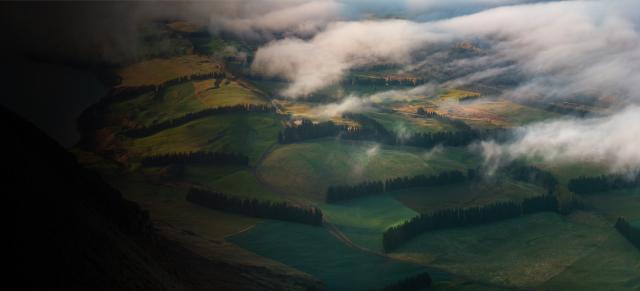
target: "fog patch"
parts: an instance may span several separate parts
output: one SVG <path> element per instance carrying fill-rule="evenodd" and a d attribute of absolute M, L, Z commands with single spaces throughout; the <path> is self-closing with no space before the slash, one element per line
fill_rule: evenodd
<path fill-rule="evenodd" d="M 493 140 L 488 140 L 477 143 L 473 147 L 481 152 L 486 166 L 491 171 L 516 159 L 522 158 L 550 163 L 566 163 L 579 161 L 606 165 L 611 173 L 620 173 L 638 171 L 640 165 L 640 106 L 631 106 L 612 116 L 583 119 L 571 118 L 537 123 L 516 129 L 512 140 L 503 143 L 499 143 Z"/>
<path fill-rule="evenodd" d="M 329 120 L 334 118 L 341 117 L 345 113 L 357 113 L 366 111 L 370 110 L 370 103 L 368 99 L 354 96 L 349 96 L 335 103 L 330 103 L 313 107 L 311 111 L 312 117 L 323 120 Z"/>
<path fill-rule="evenodd" d="M 426 160 L 430 160 L 444 153 L 444 146 L 441 144 L 439 144 L 435 146 L 428 151 L 423 154 L 423 158 Z"/>
<path fill-rule="evenodd" d="M 358 178 L 363 176 L 366 169 L 370 162 L 378 156 L 380 152 L 380 144 L 374 144 L 362 152 L 356 154 L 352 169 L 352 175 Z"/>

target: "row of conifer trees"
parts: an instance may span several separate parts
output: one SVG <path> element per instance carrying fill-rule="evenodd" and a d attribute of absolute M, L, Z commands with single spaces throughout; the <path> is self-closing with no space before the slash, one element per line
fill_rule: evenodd
<path fill-rule="evenodd" d="M 222 193 L 213 192 L 197 188 L 191 188 L 187 194 L 186 199 L 190 202 L 212 209 L 254 217 L 281 220 L 317 226 L 323 225 L 323 215 L 321 210 L 315 207 L 309 208 L 298 207 L 284 202 L 278 202 L 262 201 L 255 199 L 241 198 L 233 196 L 229 196 Z"/>
<path fill-rule="evenodd" d="M 127 136 L 136 138 L 141 137 L 149 136 L 164 130 L 182 125 L 197 119 L 219 114 L 242 112 L 275 112 L 275 109 L 269 105 L 239 104 L 241 105 L 225 106 L 204 109 L 204 110 L 189 113 L 177 118 L 164 121 L 147 126 L 129 129 L 125 133 Z"/>
<path fill-rule="evenodd" d="M 418 187 L 428 187 L 463 183 L 476 177 L 476 171 L 470 168 L 466 175 L 462 172 L 457 170 L 447 171 L 432 175 L 419 175 L 411 177 L 399 177 L 388 179 L 385 181 L 367 181 L 352 185 L 347 185 L 329 186 L 326 195 L 326 203 L 336 203 L 342 201 L 349 200 L 361 197 L 374 195 L 397 190 Z"/>
<path fill-rule="evenodd" d="M 558 201 L 554 195 L 544 195 L 536 197 L 524 199 L 521 203 L 511 202 L 501 202 L 479 207 L 465 208 L 445 209 L 430 213 L 421 214 L 399 225 L 388 228 L 383 234 L 383 247 L 386 252 L 393 251 L 406 242 L 425 232 L 445 228 L 470 226 L 490 223 L 510 218 L 514 218 L 533 213 L 545 211 L 558 211 Z"/>
<path fill-rule="evenodd" d="M 633 177 L 626 177 L 618 175 L 604 175 L 593 177 L 580 177 L 570 180 L 568 184 L 568 189 L 577 194 L 590 194 L 614 190 L 634 188 L 640 187 L 640 174 Z"/>
<path fill-rule="evenodd" d="M 343 115 L 344 118 L 350 119 L 358 122 L 360 126 L 356 127 L 351 127 L 336 124 L 330 121 L 315 123 L 308 120 L 303 120 L 298 124 L 292 124 L 286 125 L 282 131 L 278 133 L 278 141 L 282 144 L 287 144 L 312 139 L 327 137 L 339 137 L 344 139 L 353 140 L 372 141 L 384 144 L 393 145 L 403 145 L 427 148 L 430 148 L 440 144 L 446 146 L 465 146 L 470 144 L 477 139 L 486 138 L 492 138 L 500 135 L 504 130 L 475 130 L 463 124 L 456 126 L 462 128 L 455 131 L 450 131 L 430 133 L 416 133 L 408 137 L 400 137 L 396 134 L 388 130 L 382 125 L 373 119 L 361 114 L 348 113 Z"/>
<path fill-rule="evenodd" d="M 618 218 L 616 222 L 615 227 L 618 231 L 621 234 L 636 247 L 640 250 L 640 228 L 633 227 L 630 223 L 625 220 L 625 219 L 621 217 L 619 218 Z"/>

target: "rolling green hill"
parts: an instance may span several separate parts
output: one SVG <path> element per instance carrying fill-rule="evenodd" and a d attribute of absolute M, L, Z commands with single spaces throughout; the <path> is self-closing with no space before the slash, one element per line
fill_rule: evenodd
<path fill-rule="evenodd" d="M 578 284 L 587 289 L 607 286 L 621 290 L 637 288 L 639 283 L 640 266 L 637 264 L 640 254 L 632 251 L 633 246 L 623 243 L 622 239 L 609 224 L 606 220 L 596 215 L 580 212 L 567 217 L 549 213 L 539 214 L 508 220 L 490 225 L 437 231 L 424 234 L 399 249 L 393 256 L 397 258 L 408 258 L 481 280 L 486 279 L 494 283 L 523 288 L 538 288 L 556 290 L 574 289 L 576 279 L 586 273 L 591 275 Z"/>
<path fill-rule="evenodd" d="M 431 174 L 453 169 L 464 170 L 479 165 L 479 157 L 463 148 L 447 148 L 435 150 L 428 150 L 408 147 L 386 146 L 370 142 L 355 142 L 330 139 L 319 140 L 281 146 L 277 148 L 266 157 L 257 167 L 258 174 L 263 181 L 285 193 L 295 196 L 302 195 L 316 201 L 322 201 L 326 190 L 329 185 L 351 184 L 369 180 L 377 180 L 405 176 L 412 176 L 420 174 Z"/>
<path fill-rule="evenodd" d="M 373 254 L 360 251 L 346 245 L 335 237 L 326 228 L 319 228 L 284 222 L 267 222 L 259 224 L 249 231 L 233 236 L 229 240 L 260 255 L 276 260 L 313 275 L 323 280 L 331 290 L 364 290 L 386 285 L 412 275 L 420 273 L 423 269 L 417 265 L 399 262 Z M 282 243 L 285 236 L 287 243 Z"/>

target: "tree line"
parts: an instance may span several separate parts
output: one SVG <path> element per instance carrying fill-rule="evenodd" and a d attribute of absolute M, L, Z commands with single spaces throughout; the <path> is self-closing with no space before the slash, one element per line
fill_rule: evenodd
<path fill-rule="evenodd" d="M 482 130 L 475 130 L 469 127 L 461 121 L 453 122 L 461 130 L 430 133 L 417 133 L 407 138 L 400 138 L 394 133 L 388 130 L 378 122 L 371 118 L 361 114 L 345 113 L 342 118 L 354 120 L 361 125 L 357 127 L 350 127 L 343 125 L 338 125 L 330 121 L 315 123 L 308 120 L 303 120 L 297 125 L 291 124 L 286 126 L 278 135 L 278 141 L 283 144 L 298 142 L 310 139 L 339 136 L 344 139 L 366 141 L 372 141 L 384 144 L 393 145 L 402 145 L 426 148 L 430 148 L 441 144 L 445 146 L 465 146 L 470 144 L 477 139 L 488 138 L 496 138 L 506 131 L 504 129 Z"/>
<path fill-rule="evenodd" d="M 123 133 L 127 136 L 136 138 L 148 136 L 170 128 L 176 127 L 185 124 L 194 120 L 218 114 L 242 112 L 275 112 L 275 110 L 272 106 L 268 105 L 244 104 L 239 104 L 241 105 L 214 107 L 195 112 L 192 112 L 177 118 L 153 124 L 152 125 L 129 129 Z"/>
<path fill-rule="evenodd" d="M 380 291 L 400 291 L 419 290 L 430 287 L 432 282 L 432 279 L 428 272 L 425 272 L 409 277 L 395 283 L 386 286 L 380 289 L 375 289 L 371 290 Z"/>
<path fill-rule="evenodd" d="M 379 86 L 383 87 L 390 86 L 415 86 L 420 85 L 425 83 L 425 79 L 421 78 L 404 78 L 393 76 L 381 76 L 377 77 L 371 76 L 365 76 L 361 77 L 357 76 L 353 76 L 353 77 L 345 79 L 342 83 L 344 85 L 360 85 Z"/>
<path fill-rule="evenodd" d="M 346 126 L 336 124 L 331 121 L 318 123 L 314 123 L 309 120 L 304 119 L 298 124 L 289 124 L 285 126 L 283 130 L 278 133 L 278 142 L 282 144 L 287 144 L 301 141 L 311 139 L 334 136 L 338 135 L 346 130 Z"/>
<path fill-rule="evenodd" d="M 604 175 L 593 177 L 587 177 L 583 176 L 573 179 L 568 182 L 568 189 L 577 194 L 590 194 L 607 191 L 640 187 L 640 173 L 631 178 L 625 177 L 618 175 Z"/>
<path fill-rule="evenodd" d="M 341 136 L 346 139 L 374 141 L 385 144 L 394 145 L 402 145 L 429 148 L 436 146 L 440 144 L 446 146 L 465 146 L 470 144 L 477 139 L 497 137 L 505 131 L 501 129 L 489 130 L 474 130 L 461 121 L 454 121 L 436 113 L 429 113 L 425 112 L 425 116 L 431 116 L 435 118 L 442 118 L 456 126 L 460 130 L 454 131 L 447 131 L 431 133 L 416 133 L 406 139 L 398 138 L 396 134 L 388 130 L 376 120 L 361 114 L 345 113 L 342 117 L 357 121 L 361 126 L 346 132 Z"/>
<path fill-rule="evenodd" d="M 345 113 L 343 117 L 357 122 L 361 125 L 359 127 L 351 128 L 347 131 L 343 133 L 342 137 L 346 139 L 355 140 L 360 140 L 375 141 L 380 143 L 393 145 L 398 143 L 396 134 L 386 129 L 385 127 L 375 120 L 363 114 Z"/>
<path fill-rule="evenodd" d="M 335 203 L 356 198 L 375 195 L 387 192 L 416 187 L 425 187 L 446 185 L 463 183 L 476 177 L 476 170 L 469 169 L 466 176 L 463 172 L 455 170 L 441 172 L 441 173 L 428 176 L 424 175 L 419 175 L 411 177 L 406 176 L 388 179 L 385 181 L 367 181 L 353 185 L 347 185 L 329 186 L 325 198 L 327 203 Z"/>
<path fill-rule="evenodd" d="M 191 188 L 186 196 L 186 201 L 212 209 L 260 218 L 273 219 L 293 222 L 317 226 L 323 225 L 323 215 L 320 209 L 315 207 L 309 208 L 303 208 L 294 206 L 284 202 L 279 203 L 267 201 L 260 201 L 256 199 L 240 198 L 226 195 L 222 193 L 214 192 L 196 188 Z"/>
<path fill-rule="evenodd" d="M 558 184 L 558 180 L 549 172 L 545 171 L 533 166 L 528 166 L 514 163 L 508 166 L 504 169 L 508 172 L 513 179 L 538 185 L 543 187 L 547 190 L 549 194 L 553 193 L 555 189 Z"/>
<path fill-rule="evenodd" d="M 615 227 L 618 231 L 621 234 L 630 242 L 637 248 L 640 249 L 640 230 L 639 228 L 635 228 L 628 223 L 624 218 L 620 217 L 619 217 L 616 222 Z"/>
<path fill-rule="evenodd" d="M 557 211 L 558 207 L 558 202 L 555 196 L 551 195 L 543 195 L 538 197 L 526 198 L 521 203 L 511 202 L 500 202 L 480 207 L 447 209 L 443 209 L 429 214 L 425 213 L 417 216 L 399 225 L 388 228 L 383 234 L 383 247 L 386 253 L 394 250 L 404 243 L 412 239 L 425 232 L 445 228 L 470 226 L 490 223 L 510 218 L 514 218 L 533 213 L 547 211 Z"/>
<path fill-rule="evenodd" d="M 218 72 L 214 72 L 182 76 L 168 80 L 158 85 L 149 85 L 126 87 L 113 88 L 108 93 L 100 102 L 104 104 L 115 103 L 131 99 L 148 92 L 154 92 L 157 94 L 166 88 L 175 85 L 188 81 L 194 80 L 217 79 L 224 79 L 226 76 L 225 72 Z"/>
<path fill-rule="evenodd" d="M 455 127 L 462 130 L 471 130 L 472 128 L 464 122 L 460 120 L 454 119 L 452 119 L 444 115 L 438 113 L 434 111 L 426 111 L 424 108 L 420 107 L 416 110 L 416 115 L 427 118 L 430 118 L 446 122 L 451 124 Z"/>
<path fill-rule="evenodd" d="M 175 153 L 169 153 L 160 155 L 156 155 L 144 157 L 141 161 L 142 166 L 149 167 L 165 166 L 171 164 L 185 165 L 186 164 L 204 164 L 227 165 L 237 165 L 248 166 L 249 162 L 249 158 L 245 155 L 234 153 L 212 152 L 177 152 Z"/>
<path fill-rule="evenodd" d="M 212 73 L 196 74 L 188 76 L 184 76 L 169 80 L 159 85 L 149 85 L 125 87 L 118 87 L 110 89 L 108 93 L 96 103 L 85 109 L 78 118 L 78 130 L 85 136 L 108 123 L 104 116 L 108 109 L 108 105 L 132 99 L 149 92 L 153 92 L 155 100 L 161 98 L 165 88 L 183 82 L 191 80 L 201 80 L 215 78 L 217 82 L 226 77 L 225 72 L 210 72 Z M 86 139 L 80 142 L 87 142 Z"/>

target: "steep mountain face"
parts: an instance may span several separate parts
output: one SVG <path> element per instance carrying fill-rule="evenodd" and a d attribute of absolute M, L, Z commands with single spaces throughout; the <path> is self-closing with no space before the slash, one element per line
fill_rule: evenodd
<path fill-rule="evenodd" d="M 248 290 L 291 289 L 309 290 L 322 289 L 323 285 L 316 280 L 296 274 L 275 273 L 276 271 L 231 264 L 199 255 L 182 245 L 179 241 L 166 239 L 149 219 L 149 215 L 136 204 L 122 198 L 120 192 L 103 181 L 97 173 L 82 168 L 71 154 L 34 126 L 8 110 L 0 108 L 0 116 L 6 157 L 3 164 L 6 179 L 4 195 L 7 199 L 3 205 L 10 233 L 8 253 L 12 256 L 8 265 L 12 267 L 10 278 L 25 290 L 61 289 L 66 290 L 207 290 L 244 289 Z"/>

